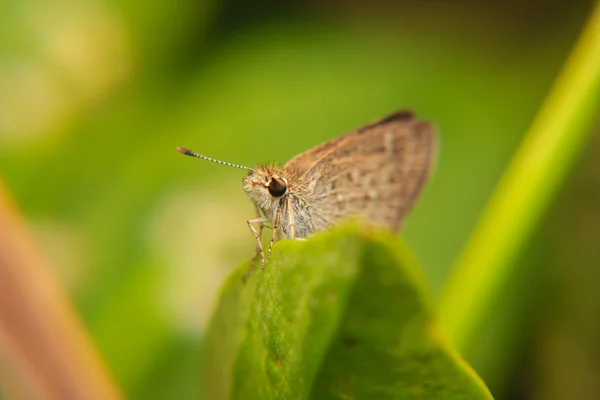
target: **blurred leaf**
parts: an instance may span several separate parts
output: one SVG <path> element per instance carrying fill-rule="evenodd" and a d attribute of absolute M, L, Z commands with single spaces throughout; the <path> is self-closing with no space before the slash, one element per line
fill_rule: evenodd
<path fill-rule="evenodd" d="M 281 398 L 409 398 L 446 399 L 450 398 L 479 399 L 492 398 L 482 382 L 440 339 L 432 317 L 431 304 L 425 291 L 414 260 L 405 245 L 400 245 L 395 237 L 385 233 L 361 233 L 352 225 L 323 233 L 306 242 L 287 241 L 278 243 L 274 258 L 264 272 L 257 271 L 245 285 L 240 280 L 248 266 L 242 265 L 226 284 L 206 340 L 205 377 L 206 399 L 239 398 L 250 399 Z"/>
<path fill-rule="evenodd" d="M 118 399 L 122 397 L 81 323 L 64 293 L 35 247 L 33 241 L 8 192 L 0 179 L 0 385 L 12 398 L 67 399 Z"/>
<path fill-rule="evenodd" d="M 188 63 L 201 54 L 205 36 L 214 19 L 220 3 L 213 0 L 194 1 L 188 0 L 142 2 L 134 0 L 107 0 L 106 5 L 123 19 L 127 27 L 135 52 L 138 70 L 141 74 L 148 77 L 147 81 L 154 84 L 162 82 L 157 77 L 167 77 L 167 81 L 172 81 L 177 75 L 173 73 L 173 69 L 181 68 L 183 64 Z M 148 76 L 148 71 L 158 74 Z"/>
<path fill-rule="evenodd" d="M 597 3 L 572 53 L 519 148 L 505 172 L 449 279 L 441 300 L 441 314 L 443 326 L 457 347 L 468 350 L 477 329 L 481 325 L 494 298 L 499 298 L 502 285 L 517 264 L 515 260 L 554 198 L 560 186 L 578 157 L 591 132 L 591 126 L 597 118 L 600 99 L 600 3 Z"/>

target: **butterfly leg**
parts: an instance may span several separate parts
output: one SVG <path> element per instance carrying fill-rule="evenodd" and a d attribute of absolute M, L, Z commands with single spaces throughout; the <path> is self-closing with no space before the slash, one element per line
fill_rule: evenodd
<path fill-rule="evenodd" d="M 264 222 L 268 222 L 268 218 L 258 217 L 253 219 L 247 220 L 248 226 L 257 241 L 257 246 L 253 257 L 249 267 L 248 271 L 244 277 L 244 281 L 251 275 L 253 268 L 257 258 L 259 253 L 261 257 L 261 264 L 264 268 L 265 261 L 264 252 L 262 244 L 261 239 L 262 230 Z M 251 225 L 254 223 L 259 223 L 259 232 Z"/>
<path fill-rule="evenodd" d="M 272 249 L 276 236 L 279 223 L 280 213 L 280 208 L 276 208 L 275 216 L 273 220 L 273 230 L 271 239 L 269 247 L 267 253 L 267 258 L 266 256 L 267 261 L 269 260 L 271 255 Z M 263 261 L 262 267 L 264 270 L 264 263 Z M 263 260 L 264 262 L 264 257 Z"/>
<path fill-rule="evenodd" d="M 260 222 L 259 224 L 258 239 L 256 248 L 250 264 L 249 270 L 247 275 L 248 277 L 260 253 L 262 259 L 265 253 L 262 248 L 262 231 L 264 226 L 264 222 Z M 256 219 L 262 218 L 259 208 L 254 204 Z M 263 263 L 264 265 L 264 260 Z"/>
<path fill-rule="evenodd" d="M 294 214 L 292 201 L 292 197 L 288 196 L 287 200 L 288 204 L 288 209 L 287 207 L 288 213 L 288 218 L 290 230 L 290 239 L 293 240 L 295 239 L 295 231 Z"/>

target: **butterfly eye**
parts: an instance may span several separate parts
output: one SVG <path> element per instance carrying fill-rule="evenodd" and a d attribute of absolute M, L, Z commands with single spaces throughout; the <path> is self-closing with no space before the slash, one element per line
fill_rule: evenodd
<path fill-rule="evenodd" d="M 287 191 L 287 187 L 286 183 L 282 180 L 276 178 L 272 178 L 268 185 L 268 189 L 270 194 L 274 197 L 279 197 L 283 196 L 286 192 Z"/>

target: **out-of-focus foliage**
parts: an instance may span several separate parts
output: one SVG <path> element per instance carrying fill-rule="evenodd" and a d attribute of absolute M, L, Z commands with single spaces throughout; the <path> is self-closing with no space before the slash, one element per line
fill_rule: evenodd
<path fill-rule="evenodd" d="M 534 232 L 548 211 L 559 190 L 586 147 L 597 120 L 600 103 L 600 2 L 593 10 L 569 56 L 526 134 L 503 174 L 460 256 L 447 279 L 440 301 L 440 312 L 443 325 L 452 342 L 460 349 L 468 353 L 474 332 L 493 302 L 502 297 L 502 289 L 509 277 L 520 264 L 518 258 L 531 240 Z"/>
<path fill-rule="evenodd" d="M 285 6 L 266 1 L 248 5 L 240 1 L 115 2 L 60 0 L 49 2 L 26 0 L 0 2 L 0 172 L 32 227 L 45 254 L 75 302 L 92 336 L 129 398 L 195 398 L 200 395 L 199 368 L 202 335 L 224 276 L 252 254 L 254 243 L 244 221 L 254 214 L 240 187 L 241 171 L 179 156 L 174 147 L 184 145 L 214 157 L 243 164 L 285 160 L 321 142 L 403 106 L 413 108 L 421 118 L 434 121 L 440 130 L 441 152 L 436 174 L 407 223 L 404 235 L 434 287 L 438 292 L 501 172 L 541 102 L 584 21 L 591 2 L 401 2 L 393 7 L 383 3 L 295 2 Z M 599 166 L 595 141 L 575 177 L 522 261 L 523 265 L 490 318 L 489 329 L 480 335 L 472 361 L 497 398 L 538 397 L 559 391 L 577 399 L 594 392 L 593 378 L 600 375 L 596 362 L 571 356 L 590 350 L 578 337 L 592 337 L 599 316 L 593 309 L 595 289 L 588 284 L 599 279 L 593 244 L 599 236 L 592 222 L 599 212 L 598 192 L 590 188 Z M 548 304 L 564 319 L 552 319 Z M 554 368 L 566 371 L 558 384 Z"/>

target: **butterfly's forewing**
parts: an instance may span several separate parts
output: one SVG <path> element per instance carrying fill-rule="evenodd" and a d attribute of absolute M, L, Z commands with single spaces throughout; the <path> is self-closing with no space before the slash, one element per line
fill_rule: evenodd
<path fill-rule="evenodd" d="M 363 216 L 369 221 L 397 230 L 408 210 L 412 207 L 432 168 L 436 150 L 435 130 L 431 124 L 417 121 L 410 111 L 399 111 L 380 120 L 316 147 L 295 157 L 285 165 L 285 169 L 292 172 L 303 171 L 306 193 L 310 206 L 312 231 L 323 229 L 349 216 Z"/>

